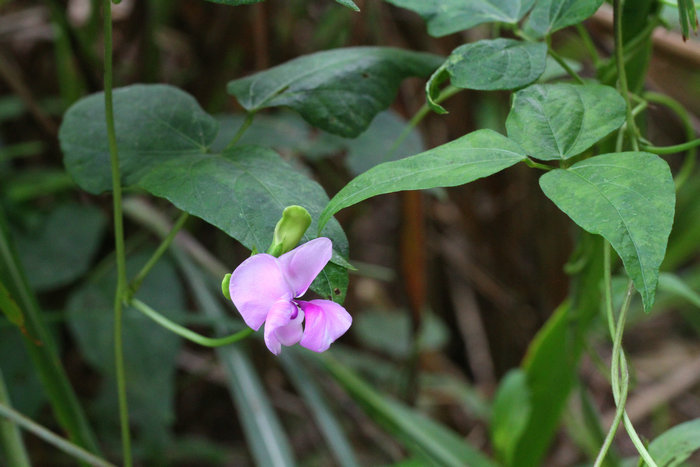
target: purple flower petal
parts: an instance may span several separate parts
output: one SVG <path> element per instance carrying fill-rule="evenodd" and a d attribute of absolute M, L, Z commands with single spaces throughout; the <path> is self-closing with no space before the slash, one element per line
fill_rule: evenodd
<path fill-rule="evenodd" d="M 299 305 L 304 312 L 306 322 L 303 337 L 301 338 L 300 345 L 311 350 L 318 352 L 322 352 L 328 349 L 331 343 L 344 334 L 349 328 L 352 322 L 352 318 L 345 308 L 334 302 L 327 300 L 314 300 L 310 301 L 298 301 Z"/>
<path fill-rule="evenodd" d="M 288 302 L 293 298 L 291 289 L 285 278 L 277 258 L 266 254 L 257 254 L 247 259 L 236 268 L 232 274 L 229 286 L 230 297 L 246 323 L 252 329 L 257 331 L 265 320 L 271 307 L 279 300 L 284 300 Z"/>
<path fill-rule="evenodd" d="M 294 292 L 294 297 L 300 297 L 306 292 L 313 280 L 321 271 L 331 258 L 332 254 L 332 243 L 328 238 L 320 237 L 304 244 L 287 253 L 283 254 L 279 259 L 282 269 L 287 280 Z"/>
<path fill-rule="evenodd" d="M 296 305 L 290 301 L 280 300 L 271 307 L 266 319 L 264 333 L 264 339 L 267 347 L 274 355 L 279 355 L 282 345 L 290 346 L 296 344 L 302 338 L 302 322 L 304 318 L 304 312 L 298 309 Z"/>

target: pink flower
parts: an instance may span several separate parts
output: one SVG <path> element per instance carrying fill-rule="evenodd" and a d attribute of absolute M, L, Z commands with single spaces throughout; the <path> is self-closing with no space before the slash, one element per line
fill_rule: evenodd
<path fill-rule="evenodd" d="M 257 331 L 265 322 L 264 339 L 269 350 L 278 356 L 282 345 L 290 346 L 298 342 L 302 346 L 317 352 L 322 352 L 328 349 L 331 344 L 348 330 L 352 322 L 351 315 L 340 305 L 328 300 L 316 300 L 306 301 L 298 300 L 307 290 L 313 280 L 330 260 L 332 253 L 332 242 L 327 238 L 321 237 L 310 241 L 282 255 L 278 258 L 268 254 L 259 254 L 252 256 L 239 265 L 232 274 L 229 285 L 230 297 L 248 326 Z M 304 328 L 301 323 L 306 320 Z"/>

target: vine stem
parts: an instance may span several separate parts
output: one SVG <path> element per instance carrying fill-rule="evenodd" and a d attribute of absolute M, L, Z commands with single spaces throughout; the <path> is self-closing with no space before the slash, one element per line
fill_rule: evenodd
<path fill-rule="evenodd" d="M 238 142 L 245 132 L 250 126 L 252 123 L 254 118 L 255 112 L 248 112 L 243 123 L 241 125 L 232 139 L 224 149 L 227 150 L 233 148 Z"/>
<path fill-rule="evenodd" d="M 171 245 L 176 235 L 183 226 L 189 217 L 188 212 L 183 212 L 177 220 L 168 234 L 163 240 L 157 249 L 138 273 L 131 282 L 128 292 L 130 298 L 137 292 L 145 278 L 161 257 Z"/>
<path fill-rule="evenodd" d="M 409 136 L 411 132 L 431 111 L 431 107 L 426 102 L 413 116 L 406 125 L 387 152 L 385 158 L 387 159 L 392 156 L 404 140 Z M 448 86 L 442 91 L 438 97 L 434 101 L 436 105 L 463 90 L 454 86 Z"/>
<path fill-rule="evenodd" d="M 126 265 L 122 208 L 121 182 L 114 116 L 112 88 L 113 82 L 112 57 L 112 27 L 111 0 L 103 0 L 104 32 L 104 84 L 105 112 L 112 178 L 114 223 L 115 249 L 117 268 L 117 284 L 114 305 L 114 341 L 115 365 L 122 444 L 122 451 L 124 466 L 129 467 L 133 466 L 131 447 L 129 420 L 123 350 L 123 300 L 127 288 Z"/>
<path fill-rule="evenodd" d="M 551 36 L 547 36 L 546 42 L 548 50 L 549 55 L 572 77 L 578 84 L 584 84 L 583 80 L 566 62 L 557 52 L 555 52 L 551 46 Z"/>
<path fill-rule="evenodd" d="M 604 304 L 609 330 L 613 343 L 610 375 L 613 395 L 617 409 L 613 421 L 594 463 L 594 467 L 600 467 L 610 447 L 621 422 L 624 422 L 625 429 L 640 455 L 650 467 L 657 467 L 657 465 L 646 449 L 625 411 L 625 406 L 629 388 L 629 374 L 627 362 L 622 347 L 622 338 L 627 315 L 634 290 L 633 282 L 629 281 L 624 301 L 622 305 L 616 322 L 613 309 L 612 292 L 611 257 L 611 247 L 608 241 L 604 241 Z"/>
<path fill-rule="evenodd" d="M 639 133 L 633 113 L 630 99 L 625 67 L 622 33 L 622 0 L 613 0 L 614 28 L 615 50 L 615 56 L 617 65 L 619 86 L 626 104 L 627 120 L 627 129 L 631 142 L 632 146 L 635 151 L 639 151 L 638 140 L 637 140 Z"/>
<path fill-rule="evenodd" d="M 8 419 L 52 445 L 79 460 L 93 466 L 104 467 L 115 467 L 114 465 L 94 455 L 82 448 L 57 435 L 11 408 L 0 402 L 0 416 L 4 417 Z"/>
<path fill-rule="evenodd" d="M 248 328 L 235 333 L 231 335 L 219 338 L 212 338 L 200 335 L 170 320 L 146 304 L 137 299 L 132 299 L 130 304 L 135 308 L 154 321 L 165 328 L 178 335 L 197 344 L 207 347 L 219 347 L 235 343 L 251 335 L 254 331 Z"/>
<path fill-rule="evenodd" d="M 642 145 L 640 149 L 657 154 L 671 154 L 686 151 L 694 148 L 700 146 L 700 139 L 696 139 L 684 143 L 676 145 L 659 147 L 660 146 L 646 145 Z"/>
<path fill-rule="evenodd" d="M 689 114 L 681 103 L 671 97 L 661 94 L 653 92 L 648 92 L 643 95 L 648 101 L 660 104 L 665 106 L 675 113 L 681 121 L 684 127 L 686 135 L 686 139 L 690 142 L 694 138 L 696 133 Z M 686 150 L 686 156 L 682 165 L 675 178 L 675 182 L 677 190 L 681 187 L 692 173 L 696 163 L 696 159 L 697 151 L 696 147 L 691 147 Z"/>

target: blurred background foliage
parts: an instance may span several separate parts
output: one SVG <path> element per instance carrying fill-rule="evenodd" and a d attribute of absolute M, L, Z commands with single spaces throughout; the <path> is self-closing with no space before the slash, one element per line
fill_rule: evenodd
<path fill-rule="evenodd" d="M 520 365 L 535 335 L 566 296 L 575 228 L 540 192 L 535 173 L 521 165 L 459 188 L 382 196 L 338 213 L 350 242 L 350 258 L 359 271 L 352 275 L 346 305 L 356 319 L 350 333 L 335 345 L 325 371 L 294 348 L 278 360 L 268 354 L 259 340 L 215 353 L 189 345 L 129 310 L 125 323 L 129 389 L 137 457 L 146 465 L 245 465 L 266 463 L 249 434 L 259 412 L 247 413 L 253 396 L 279 425 L 268 428 L 283 457 L 305 465 L 379 465 L 383 464 L 422 465 L 396 418 L 416 416 L 370 407 L 361 412 L 353 398 L 367 403 L 365 388 L 340 375 L 336 360 L 353 369 L 380 393 L 393 396 L 460 434 L 475 448 L 493 453 L 489 427 L 494 393 L 507 371 Z M 91 196 L 77 189 L 63 169 L 56 134 L 62 113 L 78 98 L 101 90 L 101 19 L 98 0 L 0 0 L 0 200 L 18 256 L 56 342 L 66 371 L 108 458 L 119 458 L 119 437 L 111 352 L 111 307 L 114 279 L 109 196 Z M 342 46 L 383 45 L 447 55 L 457 45 L 500 34 L 494 25 L 438 39 L 429 37 L 421 17 L 379 1 L 357 0 L 359 14 L 327 0 L 274 0 L 238 8 L 191 0 L 124 0 L 114 7 L 115 84 L 163 82 L 183 88 L 220 121 L 219 147 L 225 145 L 243 121 L 242 112 L 225 90 L 228 81 L 308 53 Z M 676 216 L 664 269 L 656 306 L 646 318 L 637 302 L 624 340 L 634 371 L 634 390 L 628 403 L 629 415 L 648 440 L 682 421 L 700 418 L 700 178 L 696 169 L 679 192 Z M 315 130 L 295 114 L 283 110 L 260 113 L 242 141 L 273 147 L 295 166 L 320 182 L 331 196 L 353 177 L 382 161 L 393 140 L 425 101 L 422 80 L 406 79 L 392 108 L 377 117 L 368 131 L 352 140 Z M 248 253 L 225 234 L 197 219 L 189 219 L 183 248 L 204 247 L 211 255 L 207 273 L 183 256 L 162 260 L 143 286 L 143 296 L 172 318 L 206 332 L 210 325 L 239 326 L 234 309 L 213 299 L 210 273 L 233 269 Z M 650 139 L 657 145 L 676 144 L 700 128 L 700 41 L 693 35 L 684 43 L 678 30 L 658 29 L 634 62 L 638 69 L 629 74 L 634 87 L 670 95 L 688 109 L 688 127 L 663 105 L 651 104 L 642 117 Z M 594 412 L 606 427 L 615 411 L 605 371 L 599 370 L 611 353 L 604 321 L 596 321 L 585 339 L 585 352 L 561 428 L 543 464 L 571 466 L 597 450 L 597 433 L 589 421 Z M 448 101 L 448 116 L 430 115 L 392 157 L 411 155 L 484 127 L 503 132 L 509 93 L 465 91 Z M 0 365 L 14 407 L 59 432 L 18 330 L 0 319 Z M 173 219 L 178 215 L 168 203 L 128 192 L 127 246 L 132 267 L 139 269 L 157 243 L 157 214 Z M 588 77 L 595 71 L 574 28 L 555 35 L 554 47 Z M 604 7 L 584 24 L 602 57 L 609 57 L 613 47 L 611 10 Z M 36 465 L 69 465 L 71 461 L 29 436 L 25 437 Z M 617 447 L 621 456 L 635 452 L 622 436 Z M 663 17 L 672 26 L 679 23 L 669 7 Z M 666 156 L 674 171 L 680 167 L 679 155 Z M 562 76 L 555 66 L 547 76 Z"/>

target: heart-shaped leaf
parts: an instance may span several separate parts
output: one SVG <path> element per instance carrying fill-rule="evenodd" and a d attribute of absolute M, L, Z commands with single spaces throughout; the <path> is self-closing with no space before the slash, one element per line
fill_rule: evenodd
<path fill-rule="evenodd" d="M 558 169 L 550 171 L 540 178 L 540 185 L 545 194 L 576 223 L 584 229 L 607 239 L 621 258 L 628 274 L 641 295 L 645 310 L 649 310 L 653 304 L 658 278 L 659 267 L 664 257 L 675 211 L 675 188 L 668 164 L 658 156 L 643 152 L 626 152 L 602 155 L 576 163 L 566 170 Z"/>
<path fill-rule="evenodd" d="M 299 57 L 283 64 L 241 79 L 228 82 L 228 92 L 236 97 L 246 110 L 254 112 L 266 107 L 288 106 L 301 114 L 310 124 L 332 133 L 347 137 L 355 137 L 364 131 L 379 112 L 389 107 L 397 92 L 400 82 L 405 78 L 413 76 L 428 77 L 444 60 L 435 55 L 385 47 L 355 47 L 330 50 Z"/>
<path fill-rule="evenodd" d="M 506 121 L 506 126 L 509 137 L 520 144 L 532 157 L 542 160 L 563 160 L 578 155 L 608 134 L 621 126 L 625 118 L 625 102 L 618 92 L 612 87 L 592 83 L 581 85 L 559 83 L 557 84 L 536 84 L 517 92 L 514 97 L 511 110 Z"/>
<path fill-rule="evenodd" d="M 458 139 L 419 154 L 395 161 L 380 164 L 355 178 L 336 194 L 322 212 L 319 221 L 321 228 L 337 211 L 377 195 L 406 190 L 415 190 L 462 185 L 497 172 L 511 166 L 524 159 L 525 155 L 521 148 L 504 136 L 492 130 L 484 129 L 466 135 Z"/>
<path fill-rule="evenodd" d="M 178 207 L 213 224 L 249 248 L 268 249 L 275 226 L 286 206 L 297 204 L 305 207 L 315 220 L 302 241 L 312 240 L 310 233 L 315 231 L 316 220 L 329 199 L 321 187 L 285 162 L 273 150 L 255 146 L 239 146 L 221 153 L 209 153 L 209 146 L 216 136 L 217 122 L 202 110 L 191 96 L 176 88 L 162 85 L 136 85 L 114 90 L 115 119 L 122 177 L 124 185 L 137 186 L 169 200 Z M 64 117 L 59 136 L 67 170 L 81 187 L 95 194 L 111 189 L 110 167 L 104 118 L 104 96 L 100 93 L 83 99 L 70 108 Z M 329 264 L 316 281 L 313 289 L 322 295 L 342 299 L 347 286 L 347 271 L 335 264 Z M 338 223 L 334 222 L 321 233 L 333 241 L 335 253 L 332 261 L 341 265 L 348 252 L 347 238 Z"/>
<path fill-rule="evenodd" d="M 558 30 L 581 22 L 594 14 L 604 1 L 602 0 L 538 0 L 528 19 L 525 28 L 526 32 L 537 37 L 543 37 L 549 35 Z"/>
<path fill-rule="evenodd" d="M 545 68 L 547 52 L 547 46 L 543 43 L 525 42 L 500 38 L 492 40 L 481 40 L 477 42 L 463 45 L 453 50 L 446 63 L 446 69 L 450 75 L 451 83 L 455 86 L 468 89 L 489 90 L 512 89 L 530 84 L 542 74 Z"/>
<path fill-rule="evenodd" d="M 215 119 L 202 110 L 194 98 L 174 87 L 163 85 L 134 85 L 114 90 L 114 113 L 122 179 L 122 185 L 132 185 L 153 166 L 169 158 L 187 155 L 204 155 L 218 132 L 218 125 Z M 110 161 L 104 114 L 104 93 L 96 93 L 77 102 L 66 112 L 59 133 L 59 138 L 64 157 L 64 166 L 79 186 L 90 193 L 97 194 L 112 189 Z"/>
<path fill-rule="evenodd" d="M 536 0 L 386 0 L 387 2 L 416 12 L 427 22 L 429 34 L 436 38 L 471 28 L 480 24 L 491 22 L 499 22 L 516 24 L 530 9 Z"/>

